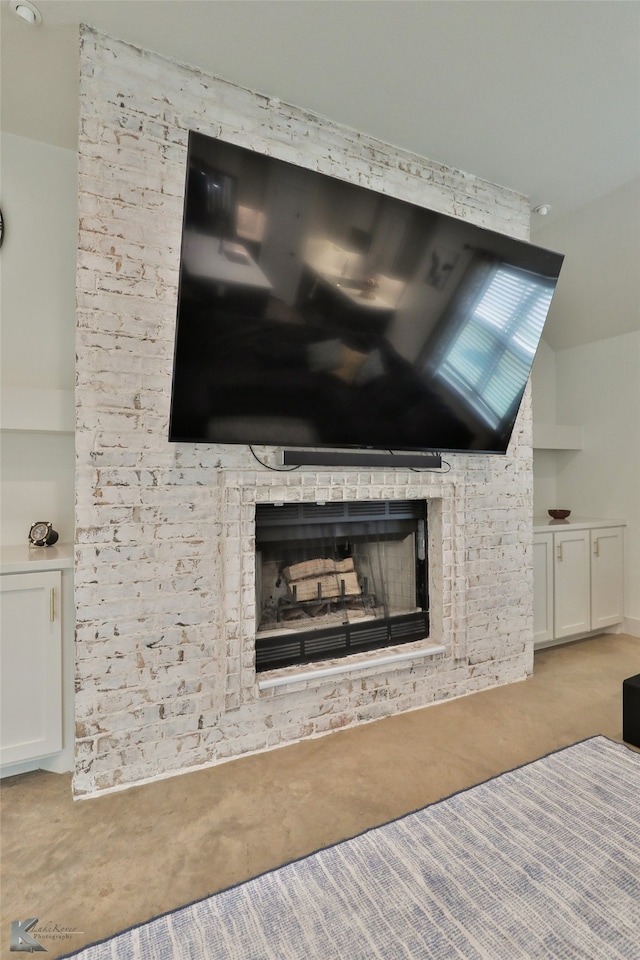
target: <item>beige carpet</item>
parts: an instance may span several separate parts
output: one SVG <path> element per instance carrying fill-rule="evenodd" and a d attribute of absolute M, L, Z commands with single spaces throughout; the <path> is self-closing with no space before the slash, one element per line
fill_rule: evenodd
<path fill-rule="evenodd" d="M 2 815 L 0 956 L 9 958 L 11 921 L 33 917 L 50 926 L 50 938 L 41 940 L 51 958 L 357 833 L 568 744 L 595 734 L 621 740 L 621 691 L 623 678 L 640 672 L 640 640 L 622 635 L 611 635 L 539 651 L 532 679 L 254 757 L 88 801 L 72 802 L 69 776 L 38 772 L 3 781 L 1 789 Z M 66 940 L 53 940 L 55 926 L 72 931 Z"/>

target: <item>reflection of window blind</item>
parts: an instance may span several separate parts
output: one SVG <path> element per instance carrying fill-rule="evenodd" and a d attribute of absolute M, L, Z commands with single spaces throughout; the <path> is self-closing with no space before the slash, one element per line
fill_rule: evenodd
<path fill-rule="evenodd" d="M 528 376 L 552 297 L 552 288 L 540 286 L 540 279 L 504 266 L 495 273 L 471 314 L 456 336 L 438 367 L 437 374 L 466 398 L 480 416 L 494 429 L 519 395 Z"/>

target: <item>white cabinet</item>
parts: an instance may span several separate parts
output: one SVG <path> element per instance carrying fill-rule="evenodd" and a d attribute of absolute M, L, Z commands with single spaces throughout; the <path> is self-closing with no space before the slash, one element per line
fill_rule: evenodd
<path fill-rule="evenodd" d="M 60 773 L 72 770 L 74 761 L 74 646 L 75 612 L 73 598 L 73 545 L 60 543 L 48 548 L 31 547 L 26 544 L 0 546 L 0 778 L 39 769 Z"/>
<path fill-rule="evenodd" d="M 609 528 L 601 528 L 591 531 L 591 630 L 601 629 L 622 622 L 624 615 L 623 565 L 623 530 L 619 526 Z"/>
<path fill-rule="evenodd" d="M 536 525 L 534 536 L 534 644 L 539 645 L 581 636 L 619 624 L 624 620 L 623 595 L 623 522 L 584 520 L 557 525 L 543 523 Z"/>
<path fill-rule="evenodd" d="M 554 638 L 559 639 L 590 631 L 590 530 L 571 530 L 554 532 Z"/>
<path fill-rule="evenodd" d="M 554 639 L 553 596 L 553 534 L 549 533 L 534 534 L 533 554 L 534 578 L 534 643 L 548 642 Z"/>
<path fill-rule="evenodd" d="M 58 569 L 41 572 L 7 574 L 0 577 L 0 765 L 22 762 L 56 753 L 62 749 L 62 680 L 61 573 Z"/>

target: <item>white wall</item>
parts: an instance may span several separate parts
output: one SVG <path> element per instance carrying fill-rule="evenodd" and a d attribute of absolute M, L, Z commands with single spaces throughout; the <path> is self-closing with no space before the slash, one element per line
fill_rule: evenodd
<path fill-rule="evenodd" d="M 558 418 L 566 422 L 582 422 L 584 431 L 584 448 L 579 454 L 561 453 L 557 455 L 557 494 L 576 514 L 626 519 L 627 523 L 625 534 L 625 614 L 629 631 L 640 637 L 640 332 L 635 332 L 556 353 Z"/>
<path fill-rule="evenodd" d="M 534 424 L 557 424 L 556 401 L 556 374 L 555 353 L 543 340 L 539 345 L 531 375 L 532 393 L 532 412 Z M 556 455 L 555 451 L 534 448 L 533 463 L 534 497 L 534 516 L 546 516 L 548 508 L 558 507 L 556 487 Z"/>
<path fill-rule="evenodd" d="M 6 225 L 6 234 L 1 256 L 2 284 L 2 355 L 1 368 L 3 385 L 74 388 L 74 370 L 75 265 L 77 241 L 77 161 L 74 152 L 2 132 L 0 143 L 2 154 L 2 207 Z"/>
<path fill-rule="evenodd" d="M 73 421 L 75 306 L 75 271 L 77 240 L 77 158 L 73 152 L 3 132 L 0 141 L 2 168 L 2 206 L 6 229 L 0 262 L 2 335 L 1 342 L 2 407 L 1 460 L 2 499 L 1 504 L 2 543 L 6 544 L 25 543 L 30 524 L 37 519 L 51 520 L 63 541 L 72 542 L 74 527 L 74 446 L 72 433 Z M 47 432 L 30 429 L 41 425 L 49 428 Z"/>
<path fill-rule="evenodd" d="M 583 427 L 583 449 L 579 451 L 534 451 L 534 510 L 542 516 L 550 506 L 568 507 L 577 515 L 626 519 L 625 543 L 626 583 L 625 598 L 626 630 L 640 637 L 640 284 L 638 268 L 640 261 L 640 180 L 636 180 L 570 216 L 536 232 L 535 242 L 565 253 L 565 260 L 542 346 L 534 366 L 532 385 L 533 423 L 549 422 Z M 609 317 L 610 338 L 588 342 L 603 315 Z"/>
<path fill-rule="evenodd" d="M 565 258 L 544 334 L 546 342 L 556 351 L 639 330 L 640 326 L 640 281 L 638 275 L 638 264 L 640 260 L 640 177 L 568 216 L 542 227 L 538 225 L 533 238 L 534 242 L 563 253 Z"/>

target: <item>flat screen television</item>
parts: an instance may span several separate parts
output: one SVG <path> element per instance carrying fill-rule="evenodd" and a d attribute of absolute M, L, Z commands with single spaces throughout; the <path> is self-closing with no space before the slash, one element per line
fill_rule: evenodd
<path fill-rule="evenodd" d="M 171 441 L 287 446 L 305 449 L 506 453 L 563 260 L 562 255 L 443 214 L 193 131 L 188 147 L 169 437 Z"/>

